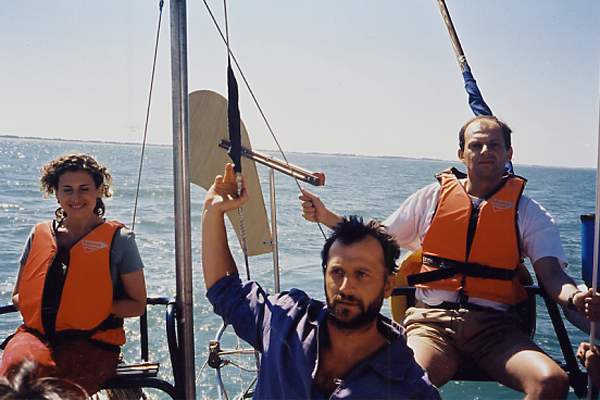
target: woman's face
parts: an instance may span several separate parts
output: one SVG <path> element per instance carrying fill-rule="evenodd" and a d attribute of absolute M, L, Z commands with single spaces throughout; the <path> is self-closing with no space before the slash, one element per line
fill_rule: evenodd
<path fill-rule="evenodd" d="M 93 217 L 97 198 L 101 197 L 100 190 L 96 188 L 93 178 L 88 172 L 82 171 L 76 171 L 72 172 L 66 172 L 59 176 L 58 187 L 56 191 L 56 196 L 60 205 L 70 218 L 86 218 Z"/>

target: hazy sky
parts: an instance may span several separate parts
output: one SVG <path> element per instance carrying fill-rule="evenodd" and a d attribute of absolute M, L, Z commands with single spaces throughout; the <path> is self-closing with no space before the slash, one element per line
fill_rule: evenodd
<path fill-rule="evenodd" d="M 435 0 L 333 1 L 234 0 L 228 3 L 232 46 L 286 151 L 315 151 L 455 159 L 457 128 L 470 116 L 460 74 Z M 5 1 L 0 8 L 0 134 L 124 141 L 141 141 L 159 1 L 145 0 L 65 1 Z M 589 167 L 596 166 L 599 102 L 600 1 L 508 0 L 446 1 L 473 71 L 490 108 L 514 128 L 515 163 Z M 201 0 L 188 1 L 189 89 L 225 90 L 226 52 Z M 167 0 L 161 35 L 160 56 L 149 133 L 151 143 L 171 143 L 169 29 Z M 240 108 L 255 148 L 271 149 L 275 147 L 244 89 L 240 85 Z M 222 22 L 222 1 L 210 1 L 213 10 Z"/>

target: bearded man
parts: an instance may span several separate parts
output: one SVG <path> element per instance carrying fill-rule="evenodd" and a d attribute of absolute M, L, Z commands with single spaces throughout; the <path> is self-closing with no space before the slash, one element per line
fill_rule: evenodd
<path fill-rule="evenodd" d="M 366 224 L 360 219 L 353 217 L 342 219 L 326 242 L 322 251 L 322 261 L 325 283 L 326 303 L 311 298 L 301 290 L 296 289 L 272 295 L 267 294 L 255 281 L 242 282 L 228 246 L 224 217 L 225 212 L 241 207 L 249 198 L 244 188 L 240 197 L 235 196 L 235 182 L 218 175 L 206 195 L 202 220 L 202 264 L 208 299 L 225 322 L 233 326 L 238 336 L 247 342 L 261 353 L 261 365 L 254 395 L 258 399 L 372 399 L 397 398 L 439 399 L 439 394 L 415 360 L 400 326 L 379 313 L 384 298 L 391 294 L 390 276 L 395 272 L 399 248 L 379 223 L 372 221 Z M 231 176 L 232 164 L 227 164 L 225 176 Z"/>

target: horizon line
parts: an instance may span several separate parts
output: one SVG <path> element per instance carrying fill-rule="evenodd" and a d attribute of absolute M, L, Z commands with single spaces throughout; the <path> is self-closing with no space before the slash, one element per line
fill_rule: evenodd
<path fill-rule="evenodd" d="M 116 145 L 140 146 L 143 142 L 133 142 L 109 140 L 105 141 L 92 139 L 87 140 L 81 139 L 53 138 L 34 136 L 24 136 L 12 134 L 0 134 L 0 139 L 36 140 L 40 140 L 62 142 L 69 142 Z M 335 152 L 335 153 L 312 151 L 287 151 L 287 153 L 323 155 L 349 157 L 378 158 L 389 158 L 422 161 L 429 161 L 454 163 L 459 162 L 456 160 L 450 160 L 426 157 L 413 157 L 394 155 L 372 155 L 364 154 Z M 556 165 L 536 164 L 525 164 L 515 163 L 515 165 L 530 167 L 555 168 L 586 170 L 594 170 L 597 168 L 591 167 Z M 146 143 L 150 146 L 161 147 L 172 147 L 172 144 Z M 280 154 L 279 150 L 273 149 L 257 149 L 255 150 Z"/>

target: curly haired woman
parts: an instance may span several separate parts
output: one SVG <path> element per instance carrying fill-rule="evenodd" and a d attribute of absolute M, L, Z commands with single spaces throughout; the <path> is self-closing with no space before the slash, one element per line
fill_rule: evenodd
<path fill-rule="evenodd" d="M 36 361 L 38 377 L 51 376 L 69 380 L 81 386 L 91 395 L 99 390 L 102 384 L 114 375 L 121 347 L 126 342 L 122 318 L 142 315 L 145 310 L 146 293 L 142 262 L 132 233 L 119 222 L 104 220 L 105 208 L 103 198 L 110 197 L 111 174 L 90 155 L 74 153 L 62 156 L 46 164 L 41 171 L 41 189 L 46 196 L 55 195 L 59 205 L 53 220 L 40 223 L 33 228 L 27 241 L 20 262 L 20 268 L 13 294 L 13 302 L 23 316 L 23 324 L 4 343 L 5 348 L 0 365 L 0 375 L 7 375 L 25 360 Z"/>

